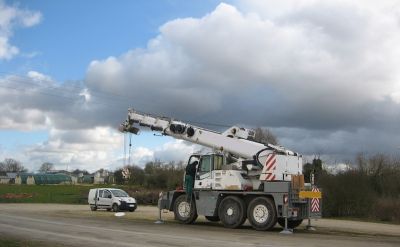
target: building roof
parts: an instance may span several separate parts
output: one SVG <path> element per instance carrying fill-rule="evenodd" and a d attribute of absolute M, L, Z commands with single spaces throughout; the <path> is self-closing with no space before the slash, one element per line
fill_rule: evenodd
<path fill-rule="evenodd" d="M 17 173 L 13 173 L 9 172 L 5 174 L 7 175 L 6 176 L 10 178 L 11 179 L 15 179 L 17 175 Z"/>

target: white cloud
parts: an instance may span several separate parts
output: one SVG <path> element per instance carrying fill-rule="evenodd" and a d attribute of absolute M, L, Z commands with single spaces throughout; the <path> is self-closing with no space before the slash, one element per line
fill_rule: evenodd
<path fill-rule="evenodd" d="M 161 162 L 182 161 L 187 161 L 191 154 L 200 152 L 203 149 L 200 146 L 191 144 L 181 140 L 173 140 L 165 143 L 160 146 L 156 147 L 153 149 L 142 147 L 133 148 L 131 155 L 131 164 L 142 166 L 142 167 L 148 162 L 156 160 L 160 160 Z M 126 164 L 128 164 L 129 155 L 127 153 Z"/>
<path fill-rule="evenodd" d="M 33 26 L 37 24 L 41 21 L 42 17 L 40 12 L 20 9 L 16 5 L 12 6 L 8 5 L 2 0 L 0 0 L 0 60 L 4 59 L 6 60 L 10 59 L 19 53 L 19 49 L 15 46 L 10 43 L 10 38 L 12 37 L 14 28 L 18 26 L 25 27 L 29 27 Z"/>
<path fill-rule="evenodd" d="M 30 71 L 27 73 L 27 77 L 31 79 L 35 82 L 41 83 L 46 82 L 51 82 L 53 81 L 51 77 L 47 75 L 45 75 L 36 71 Z"/>
<path fill-rule="evenodd" d="M 154 151 L 148 148 L 142 147 L 137 147 L 132 150 L 131 156 L 130 163 L 129 162 L 129 154 L 127 154 L 126 160 L 124 164 L 128 165 L 131 164 L 133 165 L 144 166 L 147 162 L 154 161 Z"/>
<path fill-rule="evenodd" d="M 95 127 L 91 129 L 65 130 L 51 129 L 49 133 L 49 140 L 31 147 L 26 150 L 26 154 L 28 158 L 34 165 L 33 169 L 38 168 L 41 163 L 48 161 L 53 162 L 59 168 L 65 169 L 67 166 L 71 169 L 79 168 L 94 171 L 101 168 L 108 168 L 118 157 L 123 147 L 123 136 L 115 130 L 108 127 Z"/>
<path fill-rule="evenodd" d="M 186 161 L 189 157 L 192 154 L 200 151 L 201 147 L 197 145 L 193 145 L 184 141 L 180 140 L 173 140 L 175 141 L 168 142 L 164 144 L 160 147 L 155 149 L 154 154 L 154 158 L 163 161 L 169 162 L 170 161 Z"/>
<path fill-rule="evenodd" d="M 224 122 L 241 122 L 260 125 L 312 128 L 311 116 L 317 115 L 322 129 L 336 124 L 340 128 L 349 125 L 367 125 L 375 123 L 367 121 L 372 110 L 385 102 L 398 109 L 395 100 L 399 90 L 400 72 L 397 67 L 400 62 L 400 32 L 399 19 L 396 13 L 375 9 L 368 5 L 329 2 L 323 3 L 311 1 L 283 10 L 279 17 L 259 14 L 264 9 L 269 9 L 268 0 L 262 7 L 243 13 L 232 5 L 221 4 L 211 13 L 199 19 L 189 18 L 172 20 L 160 27 L 160 35 L 150 41 L 146 49 L 130 51 L 117 58 L 111 57 L 102 61 L 93 61 L 87 71 L 87 82 L 89 87 L 118 93 L 132 98 L 138 108 L 163 114 L 170 113 L 176 116 L 198 118 L 203 116 Z M 384 109 L 375 113 L 384 117 L 388 112 Z M 319 14 L 319 10 L 328 11 L 333 15 Z M 244 116 L 243 111 L 258 113 Z"/>

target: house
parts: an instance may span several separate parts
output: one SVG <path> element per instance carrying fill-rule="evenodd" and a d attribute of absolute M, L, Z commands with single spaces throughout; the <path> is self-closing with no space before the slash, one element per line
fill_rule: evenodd
<path fill-rule="evenodd" d="M 98 170 L 100 171 L 95 172 L 94 177 L 94 184 L 110 184 L 115 183 L 114 175 L 112 172 L 108 172 L 110 171 L 103 169 Z"/>

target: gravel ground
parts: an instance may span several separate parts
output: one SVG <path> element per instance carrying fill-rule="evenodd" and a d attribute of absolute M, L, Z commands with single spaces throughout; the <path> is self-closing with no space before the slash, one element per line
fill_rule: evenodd
<path fill-rule="evenodd" d="M 221 224 L 208 222 L 201 216 L 194 225 L 183 225 L 176 223 L 173 219 L 173 214 L 169 212 L 161 214 L 166 224 L 159 225 L 153 224 L 158 215 L 158 208 L 142 206 L 132 213 L 128 212 L 122 217 L 115 217 L 113 212 L 101 211 L 92 212 L 87 205 L 39 204 L 0 204 L 0 235 L 39 241 L 47 241 L 69 246 L 99 246 L 99 244 L 111 244 L 115 246 L 187 246 L 188 242 L 192 246 L 226 246 L 228 242 L 230 246 L 339 246 L 400 246 L 400 226 L 398 225 L 340 220 L 321 219 L 312 223 L 318 229 L 314 232 L 306 231 L 304 224 L 297 229 L 294 234 L 290 236 L 279 234 L 281 229 L 277 226 L 273 231 L 267 232 L 254 231 L 247 223 L 239 229 L 225 229 Z"/>

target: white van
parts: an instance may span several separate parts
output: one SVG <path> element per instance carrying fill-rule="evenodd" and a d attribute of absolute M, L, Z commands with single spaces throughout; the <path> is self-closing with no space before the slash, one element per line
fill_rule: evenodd
<path fill-rule="evenodd" d="M 137 206 L 136 200 L 128 195 L 126 192 L 120 189 L 112 188 L 98 188 L 94 189 L 90 189 L 88 197 L 88 202 L 92 211 L 99 209 L 107 209 L 108 211 L 112 210 L 115 212 L 122 210 L 128 210 L 132 212 L 136 210 Z"/>

